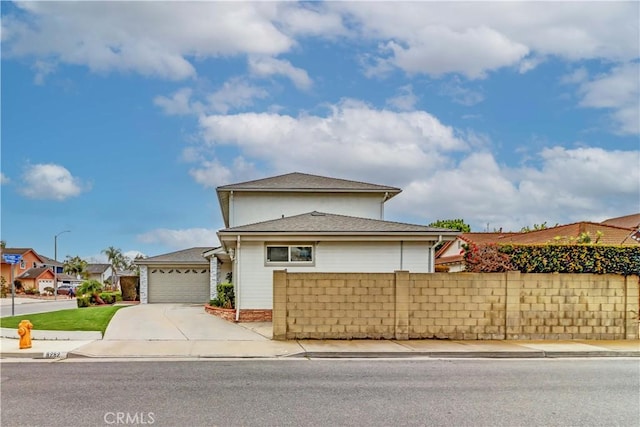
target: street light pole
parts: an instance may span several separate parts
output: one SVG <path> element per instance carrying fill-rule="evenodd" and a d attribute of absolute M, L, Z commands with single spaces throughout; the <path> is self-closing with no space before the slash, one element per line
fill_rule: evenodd
<path fill-rule="evenodd" d="M 58 270 L 57 261 L 57 239 L 59 235 L 70 232 L 70 230 L 65 230 L 60 232 L 54 236 L 54 260 L 56 265 L 54 265 L 54 300 L 57 300 L 57 292 L 58 288 L 57 277 L 57 268 Z"/>

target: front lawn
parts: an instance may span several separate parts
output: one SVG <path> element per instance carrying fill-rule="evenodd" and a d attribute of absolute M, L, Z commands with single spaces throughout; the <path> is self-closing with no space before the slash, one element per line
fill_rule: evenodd
<path fill-rule="evenodd" d="M 112 317 L 118 310 L 128 306 L 98 306 L 94 307 L 80 308 L 43 313 L 22 315 L 10 317 L 0 318 L 0 327 L 7 328 L 17 328 L 21 320 L 26 319 L 30 320 L 34 326 L 34 330 L 92 331 L 100 331 L 103 335 Z"/>

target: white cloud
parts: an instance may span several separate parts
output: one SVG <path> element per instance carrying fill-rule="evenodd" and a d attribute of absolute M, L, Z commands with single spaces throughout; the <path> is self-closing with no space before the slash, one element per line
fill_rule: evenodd
<path fill-rule="evenodd" d="M 579 90 L 582 97 L 579 106 L 594 108 L 601 108 L 613 110 L 611 117 L 614 123 L 614 130 L 622 134 L 640 134 L 640 63 L 635 62 L 615 67 L 609 72 L 599 76 L 589 81 L 582 81 Z"/>
<path fill-rule="evenodd" d="M 82 183 L 80 179 L 73 177 L 69 171 L 62 166 L 54 164 L 37 164 L 27 166 L 22 176 L 22 181 L 20 191 L 24 196 L 34 199 L 43 199 L 63 201 L 68 198 L 77 196 L 82 192 L 88 190 L 89 186 Z"/>
<path fill-rule="evenodd" d="M 640 192 L 639 151 L 613 151 L 592 147 L 570 148 L 560 146 L 542 149 L 532 157 L 529 152 L 523 154 L 534 163 L 515 168 L 499 163 L 491 152 L 492 144 L 486 135 L 452 129 L 426 112 L 395 112 L 375 109 L 352 100 L 331 106 L 328 116 L 261 114 L 211 115 L 200 119 L 206 149 L 216 150 L 219 146 L 230 145 L 241 152 L 243 162 L 256 164 L 275 173 L 283 173 L 299 170 L 324 175 L 397 186 L 404 192 L 389 203 L 386 212 L 388 219 L 407 218 L 420 223 L 442 218 L 462 216 L 479 231 L 487 226 L 515 230 L 534 223 L 563 223 L 637 210 L 638 196 Z M 238 181 L 235 175 L 235 165 L 225 169 L 221 164 L 200 160 L 198 182 L 209 187 Z"/>
<path fill-rule="evenodd" d="M 251 177 L 257 177 L 257 171 L 254 164 L 241 157 L 236 158 L 229 167 L 225 166 L 217 159 L 210 160 L 200 153 L 198 153 L 196 158 L 192 156 L 191 161 L 200 163 L 199 165 L 189 170 L 189 174 L 193 177 L 195 181 L 205 187 L 214 189 L 219 186 L 228 184 L 232 182 L 243 181 L 247 180 Z"/>
<path fill-rule="evenodd" d="M 489 223 L 489 230 L 500 229 L 517 231 L 524 226 L 542 222 L 561 223 L 586 220 L 597 217 L 613 216 L 620 212 L 637 212 L 640 189 L 640 173 L 636 166 L 640 160 L 640 152 L 609 151 L 599 148 L 575 148 L 554 147 L 544 149 L 538 153 L 539 166 L 512 169 L 498 164 L 492 154 L 485 152 L 471 154 L 460 161 L 455 167 L 442 170 L 432 175 L 418 176 L 404 189 L 403 197 L 396 198 L 388 212 L 396 215 L 411 210 L 418 213 L 417 217 L 429 221 L 442 218 L 463 216 L 475 231 L 483 231 Z"/>
<path fill-rule="evenodd" d="M 196 71 L 189 58 L 202 58 L 226 55 L 249 54 L 275 55 L 288 51 L 295 42 L 277 28 L 278 13 L 296 5 L 279 7 L 277 3 L 212 2 L 20 2 L 14 4 L 21 9 L 21 13 L 3 15 L 3 56 L 35 56 L 52 58 L 61 63 L 84 65 L 97 72 L 128 71 L 170 79 L 182 79 L 195 76 Z"/>
<path fill-rule="evenodd" d="M 227 113 L 233 109 L 248 107 L 252 105 L 255 99 L 263 99 L 268 96 L 268 92 L 264 89 L 253 85 L 239 78 L 234 78 L 225 82 L 221 88 L 207 97 L 209 107 L 211 111 L 222 113 Z"/>
<path fill-rule="evenodd" d="M 472 106 L 484 101 L 484 95 L 479 91 L 473 90 L 463 86 L 461 79 L 456 76 L 454 76 L 451 81 L 443 83 L 440 89 L 440 94 L 450 97 L 454 102 L 466 106 Z"/>
<path fill-rule="evenodd" d="M 267 77 L 275 75 L 282 75 L 290 79 L 297 88 L 304 90 L 309 89 L 312 85 L 312 81 L 305 70 L 293 66 L 289 61 L 277 59 L 272 57 L 249 57 L 249 68 L 251 73 L 256 76 Z"/>
<path fill-rule="evenodd" d="M 4 185 L 9 183 L 10 182 L 11 182 L 10 178 L 5 175 L 3 175 L 5 174 L 0 172 L 0 185 Z"/>
<path fill-rule="evenodd" d="M 418 101 L 418 97 L 413 93 L 413 89 L 411 85 L 407 85 L 399 88 L 399 93 L 397 96 L 387 99 L 386 103 L 391 106 L 400 111 L 410 111 L 414 109 L 416 104 Z"/>
<path fill-rule="evenodd" d="M 216 234 L 216 230 L 204 228 L 177 229 L 170 229 L 160 228 L 144 233 L 137 236 L 137 240 L 146 244 L 161 244 L 170 248 L 177 250 L 200 246 L 205 247 L 209 246 L 211 247 L 218 246 L 219 242 Z"/>
<path fill-rule="evenodd" d="M 346 100 L 337 105 L 331 106 L 331 113 L 327 117 L 307 115 L 296 117 L 271 113 L 250 113 L 231 115 L 212 115 L 199 119 L 205 143 L 212 147 L 228 144 L 237 146 L 246 158 L 270 164 L 278 171 L 304 170 L 309 171 L 334 170 L 337 176 L 350 176 L 367 175 L 375 178 L 374 183 L 387 177 L 386 182 L 400 182 L 415 174 L 434 169 L 445 160 L 441 153 L 468 149 L 465 142 L 457 138 L 452 128 L 445 126 L 430 114 L 420 111 L 399 113 L 383 110 L 377 110 L 356 101 Z"/>
<path fill-rule="evenodd" d="M 391 2 L 376 2 L 363 4 L 359 2 L 331 2 L 328 7 L 343 14 L 343 18 L 361 38 L 380 41 L 388 50 L 379 52 L 379 61 L 369 60 L 378 70 L 382 64 L 391 64 L 409 73 L 422 73 L 437 76 L 447 73 L 459 73 L 471 78 L 482 78 L 488 72 L 504 67 L 516 66 L 521 73 L 536 67 L 545 57 L 554 56 L 570 61 L 589 59 L 602 59 L 614 62 L 633 60 L 638 57 L 638 2 L 467 2 L 462 9 L 458 2 L 423 2 L 403 3 L 402 8 Z"/>
<path fill-rule="evenodd" d="M 155 105 L 159 106 L 167 115 L 186 115 L 198 112 L 197 104 L 195 105 L 191 103 L 192 89 L 188 88 L 181 88 L 169 97 L 161 96 L 156 96 L 153 101 Z"/>

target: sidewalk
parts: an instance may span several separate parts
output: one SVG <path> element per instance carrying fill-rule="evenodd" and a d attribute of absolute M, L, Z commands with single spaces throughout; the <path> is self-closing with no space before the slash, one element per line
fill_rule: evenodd
<path fill-rule="evenodd" d="M 109 359 L 138 358 L 191 358 L 195 359 L 214 358 L 283 358 L 290 357 L 313 358 L 399 358 L 422 357 L 445 358 L 547 358 L 570 357 L 640 357 L 640 341 L 474 341 L 418 340 L 401 341 L 379 340 L 326 341 L 316 340 L 285 341 L 259 340 L 56 340 L 33 340 L 31 349 L 19 350 L 18 339 L 0 338 L 0 358 L 50 358 L 59 359 L 78 357 Z"/>
<path fill-rule="evenodd" d="M 77 332 L 32 330 L 32 349 L 19 350 L 19 341 L 16 329 L 0 329 L 0 358 L 89 358 L 112 359 L 184 358 L 193 359 L 220 358 L 280 358 L 295 357 L 318 358 L 398 358 L 421 357 L 448 358 L 533 358 L 556 357 L 640 357 L 640 341 L 479 341 L 423 340 L 396 341 L 392 340 L 327 340 L 271 341 L 272 326 L 271 322 L 232 323 L 206 313 L 200 305 L 178 304 L 146 304 L 119 310 L 110 321 L 103 338 L 99 332 Z"/>

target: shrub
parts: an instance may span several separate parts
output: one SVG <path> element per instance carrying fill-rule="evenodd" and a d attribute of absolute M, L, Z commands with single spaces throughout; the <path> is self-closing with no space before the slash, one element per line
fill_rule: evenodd
<path fill-rule="evenodd" d="M 235 301 L 234 288 L 233 284 L 224 282 L 226 283 L 219 283 L 216 288 L 217 292 L 217 297 L 210 301 L 210 305 L 218 307 L 227 308 L 231 309 L 235 307 Z"/>
<path fill-rule="evenodd" d="M 30 295 L 39 295 L 40 293 L 37 289 L 33 288 L 29 288 L 25 289 L 25 294 Z"/>
<path fill-rule="evenodd" d="M 45 287 L 44 290 L 47 295 L 53 295 L 55 291 L 56 290 L 52 287 Z"/>
<path fill-rule="evenodd" d="M 476 272 L 495 272 L 515 270 L 525 273 L 584 273 L 629 275 L 634 274 L 640 274 L 640 247 L 632 246 L 606 246 L 598 244 L 544 245 L 503 245 L 490 244 L 486 245 L 466 245 L 464 257 L 467 271 Z"/>
<path fill-rule="evenodd" d="M 90 302 L 90 297 L 86 296 L 78 296 L 76 299 L 78 308 L 88 307 L 91 305 Z"/>
<path fill-rule="evenodd" d="M 106 293 L 104 292 L 100 294 L 100 298 L 107 304 L 113 304 L 113 303 L 115 300 L 115 298 L 113 294 L 111 293 Z"/>

